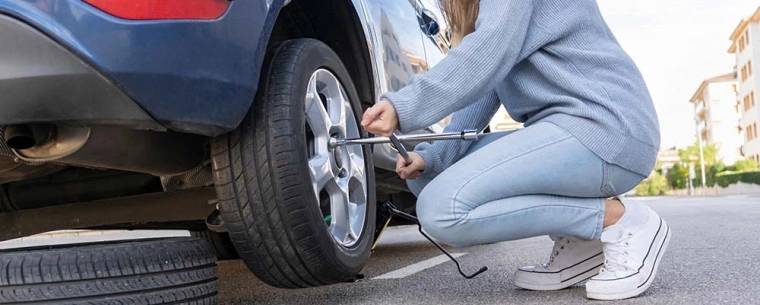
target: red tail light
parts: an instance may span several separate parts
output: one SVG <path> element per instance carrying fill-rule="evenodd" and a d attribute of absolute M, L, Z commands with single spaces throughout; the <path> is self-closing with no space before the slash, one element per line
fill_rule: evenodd
<path fill-rule="evenodd" d="M 216 19 L 222 16 L 226 11 L 230 4 L 230 0 L 82 0 L 85 2 L 109 14 L 123 19 L 134 20 L 187 19 Z"/>

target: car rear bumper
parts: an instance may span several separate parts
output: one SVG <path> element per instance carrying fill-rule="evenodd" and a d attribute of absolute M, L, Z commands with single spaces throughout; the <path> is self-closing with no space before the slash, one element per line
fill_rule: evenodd
<path fill-rule="evenodd" d="M 48 37 L 25 23 L 11 17 L 0 15 L 0 55 L 0 112 L 0 125 L 59 122 L 88 125 L 124 125 L 132 128 L 159 130 L 165 129 L 123 92 L 89 65 Z"/>
<path fill-rule="evenodd" d="M 276 18 L 284 0 L 255 1 L 232 1 L 225 14 L 215 20 L 125 20 L 110 15 L 82 1 L 34 0 L 0 1 L 0 16 L 6 16 L 31 27 L 72 54 L 117 87 L 156 122 L 168 129 L 185 133 L 215 136 L 234 129 L 247 113 L 252 104 L 267 43 Z M 0 55 L 0 63 L 11 59 L 1 58 L 9 56 L 4 50 Z M 4 112 L 4 104 L 0 103 L 0 112 Z"/>

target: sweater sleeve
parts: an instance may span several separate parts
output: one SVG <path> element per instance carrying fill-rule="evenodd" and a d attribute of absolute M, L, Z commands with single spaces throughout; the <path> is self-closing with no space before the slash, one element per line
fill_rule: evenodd
<path fill-rule="evenodd" d="M 436 176 L 461 158 L 471 145 L 472 141 L 458 140 L 448 140 L 429 143 L 427 142 L 418 144 L 414 150 L 425 160 L 426 166 L 422 173 L 425 176 L 432 177 Z M 444 130 L 446 132 L 456 132 L 464 130 L 480 130 L 485 127 L 501 105 L 495 92 L 490 92 L 476 102 L 459 111 L 455 112 L 450 123 Z"/>
<path fill-rule="evenodd" d="M 459 46 L 452 48 L 446 56 L 425 74 L 413 77 L 407 86 L 396 92 L 385 93 L 382 97 L 390 101 L 396 109 L 399 120 L 399 129 L 403 132 L 418 130 L 429 126 L 480 98 L 484 92 L 491 90 L 499 82 L 504 80 L 519 58 L 527 32 L 533 9 L 533 0 L 481 0 L 476 25 L 476 31 L 464 37 Z"/>

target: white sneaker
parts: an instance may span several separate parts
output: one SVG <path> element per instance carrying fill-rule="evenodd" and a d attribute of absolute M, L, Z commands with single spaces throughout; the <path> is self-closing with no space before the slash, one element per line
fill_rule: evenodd
<path fill-rule="evenodd" d="M 605 258 L 605 264 L 598 276 L 591 278 L 586 284 L 587 298 L 601 300 L 618 300 L 638 296 L 649 288 L 655 277 L 662 257 L 667 247 L 671 237 L 670 228 L 663 219 L 647 207 L 648 217 L 646 224 L 637 228 L 630 228 L 610 226 L 601 236 Z"/>
<path fill-rule="evenodd" d="M 549 262 L 538 265 L 519 268 L 515 273 L 514 284 L 520 288 L 532 290 L 559 290 L 583 281 L 597 274 L 604 263 L 604 256 L 602 250 L 602 243 L 598 241 L 587 241 L 572 237 L 551 237 L 555 242 Z"/>

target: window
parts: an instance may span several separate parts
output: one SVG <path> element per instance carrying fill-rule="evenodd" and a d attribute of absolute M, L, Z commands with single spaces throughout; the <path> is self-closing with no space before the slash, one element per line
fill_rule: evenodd
<path fill-rule="evenodd" d="M 747 75 L 750 76 L 752 75 L 752 63 L 750 59 L 747 64 Z"/>
<path fill-rule="evenodd" d="M 752 126 L 750 125 L 748 125 L 746 131 L 747 135 L 746 133 L 747 142 L 751 141 L 752 139 L 752 134 L 753 136 L 752 130 Z"/>
<path fill-rule="evenodd" d="M 746 78 L 746 66 L 742 66 L 741 71 L 740 77 L 740 81 L 742 81 L 743 82 Z"/>
<path fill-rule="evenodd" d="M 755 100 L 754 91 L 751 91 L 750 94 L 750 103 L 749 107 L 751 108 L 755 106 Z"/>
<path fill-rule="evenodd" d="M 741 37 L 739 40 L 739 51 L 740 53 L 743 52 L 745 45 L 744 37 Z"/>
<path fill-rule="evenodd" d="M 753 140 L 758 138 L 758 136 L 757 123 L 753 123 L 752 125 L 748 125 L 746 128 L 746 141 L 748 142 L 753 141 Z"/>
<path fill-rule="evenodd" d="M 746 142 L 748 142 L 752 141 L 753 137 L 753 126 L 751 125 L 747 125 L 747 126 L 745 129 L 746 132 L 745 135 Z"/>
<path fill-rule="evenodd" d="M 745 32 L 744 39 L 745 37 L 745 44 L 748 45 L 749 45 L 749 37 L 748 28 Z"/>
<path fill-rule="evenodd" d="M 743 108 L 744 112 L 747 112 L 749 110 L 750 106 L 750 97 L 749 95 L 745 95 L 743 99 Z"/>

